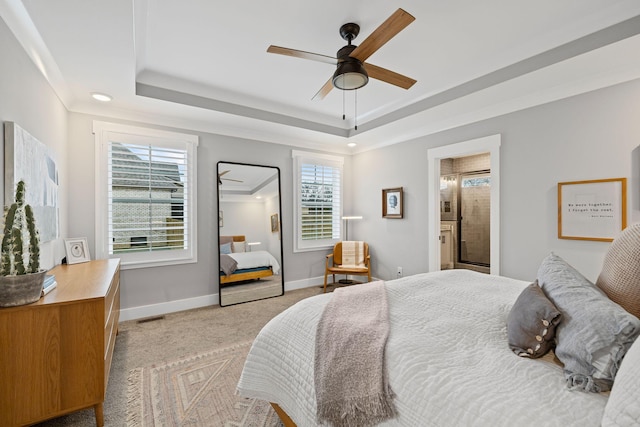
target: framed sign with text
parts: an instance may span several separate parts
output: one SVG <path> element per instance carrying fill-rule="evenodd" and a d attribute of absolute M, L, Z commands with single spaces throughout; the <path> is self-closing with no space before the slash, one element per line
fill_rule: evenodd
<path fill-rule="evenodd" d="M 558 183 L 558 238 L 563 239 L 605 241 L 612 241 L 626 226 L 626 214 L 627 210 L 626 201 L 626 177 L 609 179 L 568 182 Z"/>

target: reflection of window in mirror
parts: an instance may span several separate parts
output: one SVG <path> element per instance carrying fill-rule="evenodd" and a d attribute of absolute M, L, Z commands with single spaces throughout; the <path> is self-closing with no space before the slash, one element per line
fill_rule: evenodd
<path fill-rule="evenodd" d="M 218 180 L 218 201 L 219 219 L 218 238 L 220 247 L 219 297 L 221 306 L 230 305 L 282 295 L 284 293 L 283 262 L 279 220 L 281 210 L 280 191 L 280 175 L 278 167 L 227 162 L 219 162 L 217 166 Z M 222 244 L 225 250 L 223 254 Z"/>

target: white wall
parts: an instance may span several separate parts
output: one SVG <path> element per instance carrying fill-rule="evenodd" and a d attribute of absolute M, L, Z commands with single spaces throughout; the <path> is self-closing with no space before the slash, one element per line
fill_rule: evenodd
<path fill-rule="evenodd" d="M 262 246 L 255 249 L 267 250 L 267 237 L 270 231 L 265 203 L 262 201 L 248 201 L 244 202 L 236 201 L 220 201 L 220 208 L 223 212 L 223 227 L 219 229 L 221 235 L 229 236 L 234 235 L 245 235 L 246 242 L 262 242 Z"/>
<path fill-rule="evenodd" d="M 585 241 L 563 240 L 557 238 L 557 182 L 622 177 L 628 177 L 629 223 L 640 221 L 640 118 L 640 80 L 615 86 L 458 128 L 412 141 L 356 155 L 352 159 L 354 179 L 352 184 L 353 204 L 364 219 L 350 224 L 350 236 L 370 242 L 374 276 L 386 279 L 395 278 L 396 266 L 403 266 L 405 275 L 428 271 L 428 256 L 426 226 L 428 209 L 426 160 L 428 148 L 460 142 L 494 134 L 501 134 L 501 258 L 502 274 L 525 280 L 534 280 L 541 260 L 551 251 L 563 257 L 592 281 L 597 278 L 608 243 Z M 405 219 L 382 219 L 381 214 L 381 189 L 403 186 Z"/>
<path fill-rule="evenodd" d="M 220 207 L 223 212 L 223 226 L 220 230 L 220 235 L 245 235 L 247 243 L 252 242 L 260 242 L 260 244 L 252 247 L 250 250 L 254 251 L 259 250 L 267 251 L 280 262 L 281 255 L 279 233 L 271 232 L 271 223 L 270 219 L 271 215 L 279 211 L 278 198 L 275 197 L 259 201 L 254 200 L 250 201 L 220 201 Z"/>
<path fill-rule="evenodd" d="M 267 234 L 258 249 L 267 250 L 280 262 L 281 255 L 279 251 L 281 246 L 280 233 L 271 231 L 271 215 L 278 213 L 278 219 L 280 219 L 280 211 L 279 200 L 277 197 L 273 197 L 265 201 L 266 222 L 267 220 L 266 228 Z"/>
<path fill-rule="evenodd" d="M 639 183 L 640 179 L 640 81 L 635 81 L 462 127 L 408 142 L 345 158 L 345 212 L 365 218 L 350 223 L 350 238 L 366 240 L 371 244 L 374 275 L 386 279 L 395 278 L 395 266 L 403 266 L 405 275 L 427 271 L 427 234 L 426 167 L 427 149 L 498 133 L 502 135 L 501 159 L 502 181 L 502 274 L 532 281 L 542 258 L 552 250 L 564 257 L 593 281 L 598 274 L 607 243 L 557 239 L 556 182 L 615 177 L 629 177 L 629 216 L 631 223 L 640 221 Z M 290 147 L 197 132 L 200 138 L 198 153 L 198 217 L 199 243 L 197 264 L 122 271 L 122 308 L 130 308 L 210 296 L 217 293 L 217 248 L 216 165 L 218 161 L 244 162 L 279 167 L 281 171 L 284 274 L 286 283 L 321 277 L 324 271 L 324 251 L 297 253 L 292 252 L 293 226 L 292 164 Z M 0 20 L 0 119 L 17 123 L 53 150 L 60 170 L 60 228 L 62 237 L 86 236 L 93 248 L 95 211 L 94 188 L 94 140 L 91 132 L 93 119 L 110 121 L 106 118 L 67 112 L 52 90 L 5 25 Z M 381 189 L 404 186 L 404 219 L 381 219 Z M 63 243 L 59 240 L 43 246 L 43 264 L 50 267 L 64 256 Z M 185 132 L 189 129 L 168 129 Z"/>
<path fill-rule="evenodd" d="M 59 171 L 59 213 L 60 221 L 59 228 L 61 237 L 68 237 L 68 200 L 66 188 L 68 184 L 68 164 L 66 155 L 68 150 L 67 123 L 68 113 L 48 83 L 24 51 L 4 22 L 0 18 L 0 58 L 2 58 L 0 69 L 0 122 L 13 121 L 52 150 Z M 64 256 L 64 246 L 61 238 L 51 242 L 43 243 L 41 247 L 41 264 L 43 268 L 50 268 L 59 263 Z M 3 146 L 0 150 L 0 164 L 4 166 L 4 129 L 2 135 Z M 2 204 L 4 204 L 4 174 L 0 174 L 2 197 Z"/>
<path fill-rule="evenodd" d="M 164 304 L 179 300 L 198 299 L 195 305 L 218 302 L 210 298 L 218 293 L 218 260 L 217 235 L 218 229 L 216 164 L 220 161 L 239 162 L 280 167 L 282 206 L 281 219 L 283 231 L 284 277 L 286 283 L 302 281 L 323 276 L 326 251 L 292 253 L 293 227 L 293 193 L 291 147 L 192 131 L 185 129 L 165 128 L 174 131 L 197 134 L 199 138 L 198 159 L 198 262 L 194 264 L 127 270 L 121 272 L 121 304 L 123 309 Z M 87 236 L 90 248 L 95 246 L 94 220 L 95 216 L 94 179 L 94 137 L 91 131 L 93 120 L 121 122 L 102 117 L 70 112 L 69 123 L 69 160 L 72 166 L 69 171 L 69 202 L 74 208 L 69 214 L 69 233 L 78 236 Z M 345 169 L 349 168 L 349 159 L 345 159 Z M 349 185 L 347 174 L 344 181 Z M 142 123 L 128 123 L 147 126 Z M 228 217 L 225 213 L 225 226 Z M 349 200 L 348 191 L 345 200 Z M 244 230 L 239 234 L 248 234 Z M 153 128 L 161 127 L 148 125 Z"/>

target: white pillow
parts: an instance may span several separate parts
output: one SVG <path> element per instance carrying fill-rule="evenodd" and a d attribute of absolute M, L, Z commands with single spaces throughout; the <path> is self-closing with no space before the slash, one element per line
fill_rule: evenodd
<path fill-rule="evenodd" d="M 640 339 L 637 339 L 628 351 L 623 360 L 617 374 L 606 406 L 605 407 L 602 423 L 602 427 L 616 426 L 620 427 L 629 426 L 637 426 L 640 419 Z"/>
<path fill-rule="evenodd" d="M 233 244 L 233 252 L 236 253 L 242 253 L 246 251 L 246 242 L 244 241 L 238 242 L 234 241 Z"/>

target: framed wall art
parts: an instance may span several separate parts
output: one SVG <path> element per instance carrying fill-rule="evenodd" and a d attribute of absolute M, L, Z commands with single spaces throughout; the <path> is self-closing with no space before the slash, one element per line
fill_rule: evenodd
<path fill-rule="evenodd" d="M 271 215 L 270 219 L 271 221 L 271 231 L 274 232 L 278 232 L 279 230 L 279 224 L 278 213 Z"/>
<path fill-rule="evenodd" d="M 626 178 L 607 179 L 567 182 L 558 183 L 558 238 L 563 239 L 605 241 L 612 241 L 626 226 L 627 219 Z"/>
<path fill-rule="evenodd" d="M 72 238 L 64 239 L 67 262 L 67 264 L 73 264 L 85 262 L 90 261 L 90 256 L 87 238 L 82 237 L 80 238 Z"/>
<path fill-rule="evenodd" d="M 5 143 L 4 147 L 5 187 L 5 205 L 9 205 L 14 202 L 15 189 L 17 184 L 22 179 L 25 183 L 25 202 L 31 205 L 40 237 L 41 242 L 46 242 L 54 240 L 59 237 L 58 179 L 58 170 L 53 154 L 49 148 L 14 122 L 4 122 Z"/>
<path fill-rule="evenodd" d="M 384 189 L 382 191 L 382 218 L 403 218 L 403 186 L 398 188 Z"/>

